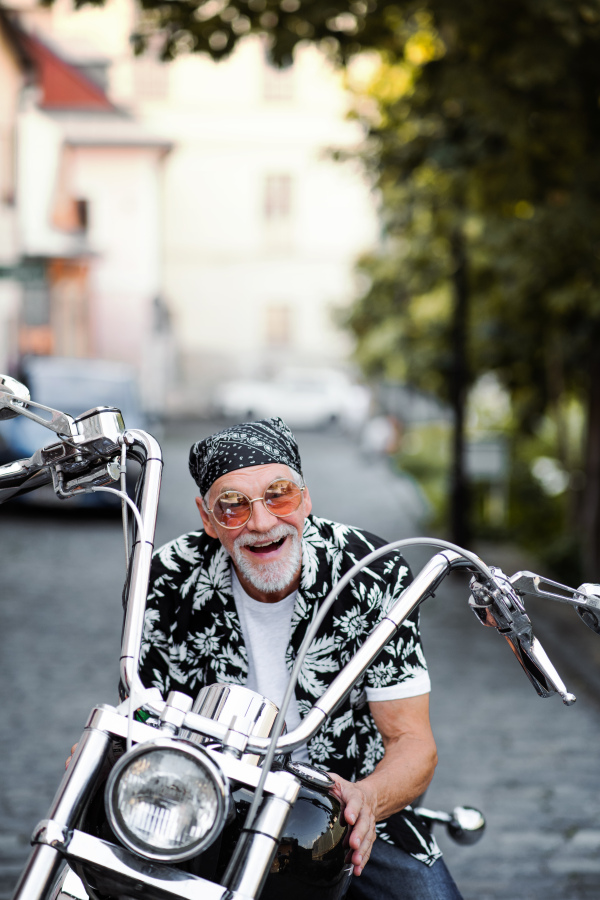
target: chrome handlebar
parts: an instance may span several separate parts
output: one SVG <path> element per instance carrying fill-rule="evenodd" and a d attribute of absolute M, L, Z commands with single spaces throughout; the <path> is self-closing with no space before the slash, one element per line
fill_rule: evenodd
<path fill-rule="evenodd" d="M 162 453 L 157 440 L 141 430 L 126 431 L 119 409 L 101 406 L 76 418 L 32 402 L 25 387 L 5 376 L 0 376 L 0 419 L 22 414 L 58 433 L 62 441 L 36 451 L 31 458 L 0 466 L 0 502 L 52 481 L 56 493 L 63 498 L 119 479 L 118 458 L 124 443 L 130 456 L 142 465 L 138 493 L 142 528 L 136 528 L 124 594 L 125 617 L 120 664 L 121 681 L 127 694 L 142 697 L 144 706 L 159 716 L 166 706 L 158 691 L 147 691 L 140 680 L 138 660 L 143 628 L 162 472 Z M 342 701 L 410 613 L 435 590 L 451 569 L 463 568 L 473 573 L 469 604 L 482 624 L 496 628 L 508 641 L 524 671 L 540 696 L 558 693 L 567 705 L 575 702 L 533 632 L 522 598 L 527 593 L 571 604 L 589 627 L 600 634 L 600 586 L 585 584 L 576 590 L 528 572 L 518 572 L 509 579 L 500 569 L 487 567 L 478 557 L 447 542 L 419 539 L 391 543 L 368 555 L 356 568 L 404 545 L 428 543 L 445 548 L 433 556 L 370 635 L 353 659 L 347 664 L 294 731 L 279 738 L 276 751 L 287 754 L 311 739 Z M 185 716 L 184 727 L 222 740 L 219 723 L 190 711 Z M 264 755 L 271 744 L 268 738 L 249 738 L 248 751 Z M 30 405 L 50 413 L 48 420 L 30 410 Z"/>
<path fill-rule="evenodd" d="M 29 458 L 0 466 L 0 503 L 53 481 L 54 492 L 62 499 L 117 481 L 120 475 L 120 456 L 123 443 L 127 446 L 128 455 L 142 465 L 138 492 L 142 529 L 135 527 L 135 534 L 129 559 L 128 574 L 124 595 L 125 618 L 123 632 L 120 667 L 122 684 L 127 693 L 141 694 L 145 691 L 138 672 L 139 646 L 141 641 L 162 474 L 162 456 L 160 445 L 152 436 L 141 430 L 127 431 L 120 411 L 112 407 L 99 407 L 86 412 L 76 418 L 32 401 L 26 388 L 7 376 L 0 376 L 0 419 L 22 415 L 48 428 L 59 435 L 60 441 L 38 450 Z M 165 705 L 157 691 L 149 704 L 154 712 L 161 712 Z M 45 418 L 32 411 L 31 406 L 49 413 L 49 417 Z"/>
<path fill-rule="evenodd" d="M 7 376 L 0 375 L 0 420 L 21 415 L 49 429 L 61 438 L 58 442 L 39 449 L 29 458 L 18 460 L 0 467 L 0 503 L 42 486 L 52 480 L 55 491 L 63 500 L 75 493 L 88 490 L 93 486 L 108 484 L 118 478 L 118 468 L 114 468 L 114 461 L 119 452 L 125 427 L 120 411 L 113 407 L 97 407 L 75 418 L 67 414 L 30 400 L 28 391 L 24 386 Z M 50 415 L 44 418 L 29 407 L 44 411 Z"/>
<path fill-rule="evenodd" d="M 569 693 L 538 639 L 534 636 L 530 620 L 525 610 L 523 599 L 526 594 L 564 602 L 573 606 L 580 617 L 591 629 L 600 634 L 600 585 L 583 584 L 577 590 L 527 571 L 517 572 L 509 579 L 500 569 L 491 568 L 495 583 L 483 582 L 476 577 L 471 579 L 471 595 L 469 604 L 482 624 L 496 628 L 507 640 L 527 676 L 540 696 L 547 697 L 556 691 L 568 706 L 576 701 L 575 695 Z"/>

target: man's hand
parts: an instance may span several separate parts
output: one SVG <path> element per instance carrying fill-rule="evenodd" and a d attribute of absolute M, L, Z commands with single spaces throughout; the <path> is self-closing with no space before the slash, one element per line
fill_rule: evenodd
<path fill-rule="evenodd" d="M 72 747 L 71 750 L 71 754 L 67 759 L 65 763 L 65 769 L 67 769 L 71 761 L 73 755 L 78 745 L 76 742 Z"/>
<path fill-rule="evenodd" d="M 376 799 L 370 795 L 369 791 L 363 784 L 350 782 L 333 773 L 328 773 L 335 781 L 335 785 L 330 791 L 340 801 L 346 822 L 352 827 L 349 837 L 349 847 L 353 852 L 350 860 L 354 867 L 353 871 L 356 876 L 360 875 L 369 858 L 376 835 L 375 828 L 376 818 L 375 811 L 377 806 Z"/>
<path fill-rule="evenodd" d="M 427 694 L 404 699 L 373 702 L 369 704 L 376 726 L 382 737 L 385 753 L 371 774 L 359 782 L 351 783 L 333 773 L 329 773 L 336 783 L 331 792 L 341 801 L 346 821 L 353 827 L 349 839 L 355 875 L 360 875 L 369 858 L 375 837 L 375 823 L 402 809 L 423 792 L 432 778 L 437 759 L 436 748 L 429 722 L 428 708 L 429 698 Z"/>

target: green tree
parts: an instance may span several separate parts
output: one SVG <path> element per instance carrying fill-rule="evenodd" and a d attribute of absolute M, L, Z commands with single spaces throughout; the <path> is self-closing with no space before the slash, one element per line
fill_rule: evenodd
<path fill-rule="evenodd" d="M 456 382 L 464 389 L 475 374 L 495 369 L 511 393 L 520 428 L 530 432 L 548 411 L 559 417 L 565 398 L 578 395 L 587 407 L 586 485 L 580 508 L 587 574 L 600 576 L 600 363 L 596 349 L 600 335 L 600 45 L 598 8 L 561 3 L 507 3 L 500 5 L 431 3 L 404 18 L 396 30 L 397 51 L 385 55 L 371 83 L 359 93 L 356 109 L 368 128 L 369 140 L 362 156 L 379 190 L 387 239 L 381 254 L 362 263 L 372 283 L 352 316 L 363 360 L 373 371 L 400 367 L 407 378 L 452 400 L 460 427 Z M 431 308 L 432 296 L 446 297 L 435 322 L 424 323 L 424 310 Z M 461 372 L 457 360 L 465 351 L 468 358 Z M 422 372 L 425 359 L 434 372 Z M 456 457 L 462 443 L 455 437 Z M 461 316 L 467 333 L 458 329 Z"/>
<path fill-rule="evenodd" d="M 458 544 L 467 545 L 470 539 L 468 486 L 464 466 L 466 401 L 469 388 L 477 371 L 472 363 L 468 345 L 471 293 L 467 265 L 468 242 L 463 197 L 465 179 L 462 171 L 445 173 L 424 161 L 408 173 L 402 183 L 385 164 L 376 180 L 381 193 L 386 239 L 380 253 L 364 257 L 359 267 L 370 286 L 350 314 L 349 324 L 358 338 L 358 357 L 368 374 L 395 378 L 434 393 L 451 406 L 453 417 L 449 517 L 451 536 Z M 372 145 L 364 158 L 370 168 L 378 155 Z"/>

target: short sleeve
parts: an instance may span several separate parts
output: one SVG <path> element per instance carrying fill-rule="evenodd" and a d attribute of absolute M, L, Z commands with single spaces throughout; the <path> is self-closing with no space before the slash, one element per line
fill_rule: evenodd
<path fill-rule="evenodd" d="M 428 672 L 425 670 L 404 681 L 386 687 L 376 688 L 366 687 L 366 697 L 368 702 L 402 699 L 418 696 L 431 692 L 431 682 Z"/>
<path fill-rule="evenodd" d="M 367 671 L 365 687 L 368 701 L 399 699 L 420 695 L 430 692 L 431 686 L 427 666 L 422 646 L 419 622 L 421 617 L 417 608 L 408 616 L 395 635 L 382 650 Z M 383 575 L 385 582 L 381 591 L 379 619 L 383 618 L 387 612 L 400 597 L 412 579 L 410 572 L 404 559 L 397 554 L 385 561 L 378 575 Z"/>
<path fill-rule="evenodd" d="M 185 600 L 183 587 L 194 571 L 194 567 L 199 561 L 197 546 L 198 532 L 182 536 L 164 545 L 153 553 L 140 654 L 140 676 L 144 685 L 156 687 L 164 694 L 173 689 L 184 690 L 182 675 L 179 669 L 176 643 L 181 633 L 187 634 L 190 612 L 189 597 Z"/>

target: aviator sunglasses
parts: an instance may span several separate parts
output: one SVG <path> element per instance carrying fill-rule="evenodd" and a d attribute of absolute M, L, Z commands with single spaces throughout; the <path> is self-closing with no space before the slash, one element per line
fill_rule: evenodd
<path fill-rule="evenodd" d="M 251 499 L 241 492 L 232 490 L 222 492 L 216 499 L 212 509 L 206 506 L 207 511 L 212 514 L 217 522 L 225 528 L 234 529 L 242 527 L 250 520 L 252 513 L 252 504 L 261 500 L 266 510 L 277 517 L 283 518 L 289 516 L 298 509 L 304 489 L 289 479 L 279 478 L 272 482 L 265 490 L 262 496 Z"/>

